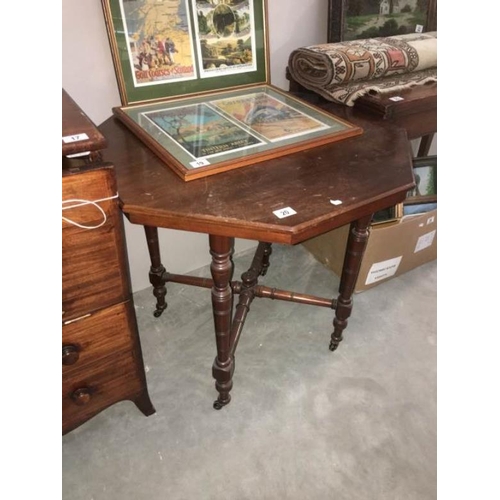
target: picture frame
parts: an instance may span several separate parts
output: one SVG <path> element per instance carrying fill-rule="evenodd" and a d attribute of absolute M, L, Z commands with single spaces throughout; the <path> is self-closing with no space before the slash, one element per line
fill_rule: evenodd
<path fill-rule="evenodd" d="M 400 203 L 382 210 L 377 211 L 373 216 L 371 223 L 371 226 L 390 223 L 399 221 L 403 216 L 404 209 L 403 208 L 403 203 Z"/>
<path fill-rule="evenodd" d="M 267 0 L 101 0 L 122 104 L 112 109 L 114 114 L 120 120 L 184 181 L 193 180 L 362 134 L 362 128 L 334 116 L 271 85 L 268 77 Z"/>
<path fill-rule="evenodd" d="M 416 32 L 437 31 L 437 0 L 329 0 L 328 9 L 328 24 L 327 39 L 328 43 L 333 43 L 358 39 L 374 38 Z"/>
<path fill-rule="evenodd" d="M 404 207 L 403 211 L 404 215 L 409 215 L 426 212 L 437 208 L 437 155 L 413 158 L 413 171 L 416 185 L 414 189 L 408 192 L 406 198 L 403 203 Z"/>
<path fill-rule="evenodd" d="M 361 128 L 304 102 L 270 85 L 262 85 L 247 88 L 221 91 L 212 93 L 126 107 L 113 108 L 115 115 L 158 155 L 184 182 L 253 164 L 309 148 L 326 144 L 361 134 Z"/>
<path fill-rule="evenodd" d="M 268 83 L 268 38 L 266 22 L 266 0 L 101 0 L 122 106 L 172 98 L 184 95 L 205 93 L 226 88 Z"/>

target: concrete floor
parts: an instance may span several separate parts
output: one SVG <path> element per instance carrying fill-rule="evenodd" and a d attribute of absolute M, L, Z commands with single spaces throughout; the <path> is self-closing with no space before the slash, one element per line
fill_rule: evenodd
<path fill-rule="evenodd" d="M 211 372 L 215 346 L 209 290 L 170 284 L 168 296 L 169 309 L 158 320 L 152 316 L 154 301 L 149 288 L 134 295 L 150 395 L 157 413 L 147 418 L 128 400 L 112 406 L 62 438 L 63 500 L 331 500 L 424 500 L 436 498 L 436 311 L 437 265 L 434 261 L 355 296 L 354 310 L 341 345 L 334 354 L 328 350 L 333 311 L 323 308 L 259 299 L 253 302 L 237 352 L 231 404 L 218 412 L 211 408 L 216 395 Z M 262 284 L 328 297 L 336 296 L 339 279 L 315 260 L 303 247 L 274 246 L 270 269 Z M 236 257 L 236 280 L 252 259 L 248 251 Z M 208 267 L 192 274 L 211 276 Z"/>

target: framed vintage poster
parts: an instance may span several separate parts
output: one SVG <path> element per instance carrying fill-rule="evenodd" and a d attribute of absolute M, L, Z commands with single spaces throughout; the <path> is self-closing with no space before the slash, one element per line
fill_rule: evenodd
<path fill-rule="evenodd" d="M 352 40 L 390 36 L 418 32 L 437 31 L 437 0 L 329 0 L 328 21 L 328 42 L 332 43 Z"/>
<path fill-rule="evenodd" d="M 267 83 L 267 39 L 265 5 L 264 0 L 102 0 L 103 8 L 122 105 L 160 100 L 190 94 L 208 92 L 225 88 Z"/>
<path fill-rule="evenodd" d="M 362 129 L 305 103 L 269 85 L 261 85 L 248 88 L 216 92 L 209 95 L 194 96 L 114 109 L 115 114 L 142 140 L 184 180 L 188 181 L 255 163 L 361 134 Z"/>
<path fill-rule="evenodd" d="M 338 118 L 281 91 L 270 84 L 268 78 L 266 0 L 102 0 L 103 7 L 122 104 L 112 110 L 115 115 L 185 181 L 192 180 L 361 134 L 361 128 Z"/>

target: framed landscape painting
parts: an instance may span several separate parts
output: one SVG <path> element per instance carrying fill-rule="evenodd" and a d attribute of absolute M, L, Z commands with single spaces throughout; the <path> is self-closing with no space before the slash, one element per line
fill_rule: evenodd
<path fill-rule="evenodd" d="M 328 42 L 333 43 L 343 41 L 390 36 L 419 32 L 437 31 L 437 0 L 329 0 L 328 23 Z"/>

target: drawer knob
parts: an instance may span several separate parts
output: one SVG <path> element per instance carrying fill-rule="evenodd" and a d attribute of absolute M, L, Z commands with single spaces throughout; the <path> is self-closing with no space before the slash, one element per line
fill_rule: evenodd
<path fill-rule="evenodd" d="M 68 345 L 63 345 L 62 350 L 62 365 L 71 365 L 77 362 L 79 358 L 79 349 L 76 345 L 70 344 L 66 344 Z"/>
<path fill-rule="evenodd" d="M 76 405 L 81 406 L 85 405 L 89 402 L 91 398 L 91 394 L 90 389 L 86 388 L 80 388 L 76 390 L 71 394 L 71 397 L 73 401 Z"/>

